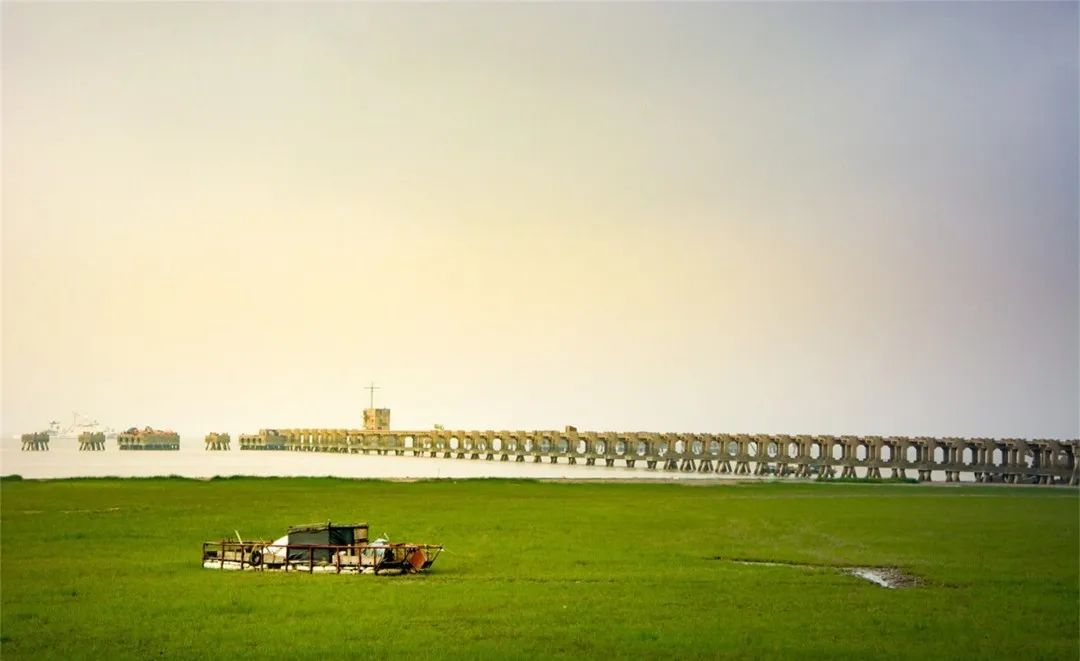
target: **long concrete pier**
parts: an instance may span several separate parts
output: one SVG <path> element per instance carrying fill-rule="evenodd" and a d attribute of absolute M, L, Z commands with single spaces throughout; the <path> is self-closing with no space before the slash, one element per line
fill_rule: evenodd
<path fill-rule="evenodd" d="M 423 431 L 336 429 L 266 429 L 239 437 L 240 450 L 275 450 L 421 456 L 494 461 L 539 462 L 631 467 L 654 470 L 742 475 L 770 475 L 798 478 L 912 478 L 922 481 L 932 481 L 934 473 L 944 474 L 946 482 L 959 482 L 962 474 L 979 482 L 1046 484 L 1080 484 L 1080 440 L 842 436 L 650 433 L 646 432 L 580 432 L 571 427 L 563 431 L 457 431 L 440 429 Z"/>

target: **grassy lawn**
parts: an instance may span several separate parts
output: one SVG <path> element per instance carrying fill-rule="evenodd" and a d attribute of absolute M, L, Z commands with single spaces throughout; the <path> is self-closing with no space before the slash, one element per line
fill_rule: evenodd
<path fill-rule="evenodd" d="M 523 481 L 455 481 L 404 483 L 328 479 L 2 481 L 0 509 L 0 653 L 3 657 L 194 658 L 263 654 L 296 657 L 576 657 L 1077 658 L 1080 653 L 1080 499 L 1073 489 L 811 484 L 751 484 L 725 485 L 546 483 Z M 443 543 L 448 549 L 426 576 L 392 577 L 220 572 L 200 568 L 200 542 L 240 533 L 247 538 L 277 538 L 288 525 L 329 520 L 370 522 L 372 536 L 386 532 L 393 541 Z M 895 566 L 922 580 L 916 588 L 891 591 L 831 569 L 739 565 L 716 556 L 840 566 Z"/>

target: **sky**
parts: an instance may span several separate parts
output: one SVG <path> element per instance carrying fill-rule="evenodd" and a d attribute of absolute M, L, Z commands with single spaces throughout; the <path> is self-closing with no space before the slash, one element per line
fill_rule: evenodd
<path fill-rule="evenodd" d="M 1080 436 L 1078 3 L 430 4 L 175 3 L 2 5 L 2 422 L 4 439 L 80 412 L 117 428 L 150 425 L 195 434 L 277 427 L 358 427 L 372 380 L 395 428 L 552 429 L 571 424 L 583 430 L 1073 438 Z"/>

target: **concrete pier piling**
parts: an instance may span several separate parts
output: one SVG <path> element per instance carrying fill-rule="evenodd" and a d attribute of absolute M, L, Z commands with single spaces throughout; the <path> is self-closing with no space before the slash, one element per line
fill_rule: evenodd
<path fill-rule="evenodd" d="M 118 435 L 117 440 L 118 449 L 127 451 L 152 450 L 165 450 L 174 451 L 179 450 L 180 444 L 179 436 L 176 432 L 165 430 L 158 430 L 151 427 L 146 427 L 142 429 L 132 428 Z"/>
<path fill-rule="evenodd" d="M 104 451 L 106 444 L 106 437 L 104 433 L 100 432 L 93 433 L 91 432 L 81 432 L 78 437 L 78 449 L 81 451 Z"/>
<path fill-rule="evenodd" d="M 208 451 L 226 451 L 231 449 L 230 445 L 231 441 L 229 434 L 225 433 L 212 432 L 205 437 L 205 449 Z"/>
<path fill-rule="evenodd" d="M 21 435 L 22 451 L 48 451 L 50 438 L 47 432 L 39 432 L 37 433 L 26 433 Z"/>

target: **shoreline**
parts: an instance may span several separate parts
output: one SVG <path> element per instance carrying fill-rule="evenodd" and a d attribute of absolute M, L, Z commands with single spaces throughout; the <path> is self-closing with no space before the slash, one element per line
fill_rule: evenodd
<path fill-rule="evenodd" d="M 0 474 L 0 483 L 32 482 L 37 483 L 105 481 L 126 481 L 135 482 L 158 481 L 195 482 L 201 483 L 261 480 L 273 481 L 286 480 L 308 480 L 352 482 L 375 482 L 396 484 L 477 482 L 559 484 L 620 485 L 637 484 L 656 485 L 660 484 L 696 487 L 753 485 L 874 486 L 896 486 L 916 488 L 936 488 L 968 490 L 972 488 L 1009 489 L 1025 490 L 1034 488 L 1038 491 L 1052 493 L 1062 492 L 1074 494 L 1080 491 L 1080 487 L 1073 485 L 1052 485 L 1057 488 L 1047 489 L 1046 485 L 966 482 L 918 482 L 910 480 L 873 479 L 803 480 L 789 480 L 747 477 L 731 478 L 705 478 L 689 479 L 665 476 L 628 478 L 548 477 L 352 477 L 329 475 L 248 475 L 244 474 L 191 477 L 180 475 L 108 476 L 26 477 L 16 474 Z"/>

